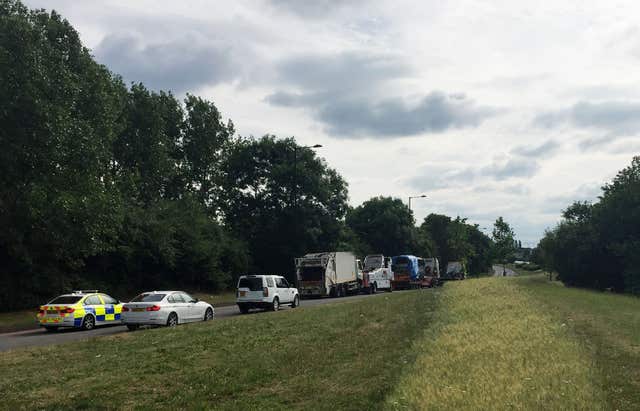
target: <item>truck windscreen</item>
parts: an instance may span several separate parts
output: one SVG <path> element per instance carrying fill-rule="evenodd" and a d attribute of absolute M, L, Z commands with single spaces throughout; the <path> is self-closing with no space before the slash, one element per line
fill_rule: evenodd
<path fill-rule="evenodd" d="M 324 267 L 315 266 L 317 267 L 304 267 L 301 269 L 300 276 L 301 281 L 322 281 L 324 272 Z"/>
<path fill-rule="evenodd" d="M 398 257 L 394 262 L 392 265 L 392 270 L 397 273 L 406 273 L 410 271 L 411 260 L 409 258 L 403 257 Z"/>
<path fill-rule="evenodd" d="M 365 258 L 364 267 L 365 270 L 371 270 L 382 267 L 383 265 L 383 257 L 381 256 L 367 256 L 369 257 Z"/>

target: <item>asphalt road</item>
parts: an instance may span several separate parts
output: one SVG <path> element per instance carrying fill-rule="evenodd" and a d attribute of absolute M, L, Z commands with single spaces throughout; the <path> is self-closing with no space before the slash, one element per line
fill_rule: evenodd
<path fill-rule="evenodd" d="M 74 329 L 63 329 L 56 332 L 48 332 L 41 328 L 30 330 L 0 334 L 0 351 L 5 351 L 18 348 L 34 346 L 44 346 L 88 339 L 101 336 L 112 335 L 128 331 L 125 326 L 120 325 L 116 326 L 108 326 L 100 327 L 90 331 L 85 331 Z M 369 298 L 384 295 L 384 291 L 374 295 L 357 295 L 340 298 L 326 298 L 306 300 L 301 301 L 301 307 L 308 307 L 332 303 L 339 303 L 345 301 L 351 301 L 364 298 Z M 241 315 L 236 305 L 215 308 L 215 321 L 239 315 Z M 252 310 L 249 315 L 260 315 L 261 311 L 257 310 Z M 290 310 L 290 307 L 286 306 L 280 310 Z"/>
<path fill-rule="evenodd" d="M 493 265 L 494 276 L 503 276 L 503 266 L 499 265 Z M 517 274 L 516 272 L 508 268 L 505 268 L 505 272 L 506 276 L 516 276 Z"/>

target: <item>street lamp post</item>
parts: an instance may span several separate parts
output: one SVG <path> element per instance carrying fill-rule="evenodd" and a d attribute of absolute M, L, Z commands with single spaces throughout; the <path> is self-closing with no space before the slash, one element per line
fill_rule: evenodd
<path fill-rule="evenodd" d="M 421 195 L 413 196 L 409 196 L 408 199 L 408 204 L 410 211 L 411 209 L 411 200 L 414 198 L 426 198 L 427 196 L 423 194 Z"/>

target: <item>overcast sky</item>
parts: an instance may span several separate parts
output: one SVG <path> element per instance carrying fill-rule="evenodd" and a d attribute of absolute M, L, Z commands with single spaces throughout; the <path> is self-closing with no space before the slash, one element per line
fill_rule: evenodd
<path fill-rule="evenodd" d="M 171 89 L 178 95 L 188 92 L 213 100 L 225 117 L 232 118 L 240 135 L 295 136 L 300 144 L 323 144 L 316 152 L 348 180 L 352 206 L 378 195 L 402 197 L 425 193 L 429 198 L 412 201 L 418 222 L 431 212 L 464 216 L 488 229 L 500 214 L 505 217 L 524 244 L 533 244 L 558 221 L 561 210 L 575 200 L 596 200 L 601 186 L 640 152 L 640 7 L 636 1 L 462 1 L 338 0 L 159 1 L 111 1 L 103 5 L 97 2 L 27 0 L 29 7 L 55 8 L 72 23 L 97 59 L 129 81 L 140 81 L 155 89 Z"/>

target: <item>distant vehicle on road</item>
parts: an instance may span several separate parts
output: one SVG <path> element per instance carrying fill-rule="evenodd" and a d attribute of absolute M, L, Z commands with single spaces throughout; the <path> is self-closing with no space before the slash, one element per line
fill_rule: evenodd
<path fill-rule="evenodd" d="M 142 293 L 123 305 L 121 319 L 123 324 L 125 324 L 129 330 L 134 330 L 143 325 L 158 325 L 175 326 L 179 324 L 191 322 L 212 320 L 215 314 L 214 307 L 210 304 L 199 300 L 182 291 L 153 291 Z"/>
<path fill-rule="evenodd" d="M 236 302 L 241 312 L 245 314 L 251 309 L 269 309 L 273 311 L 278 311 L 281 305 L 287 304 L 294 308 L 299 307 L 300 298 L 299 293 L 297 288 L 291 286 L 284 277 L 275 275 L 246 275 L 239 278 L 237 287 L 236 298 Z"/>
<path fill-rule="evenodd" d="M 440 271 L 439 262 L 437 258 L 425 258 L 425 267 L 424 278 L 429 287 L 431 287 L 439 285 L 441 281 L 441 275 Z"/>
<path fill-rule="evenodd" d="M 395 289 L 405 289 L 414 288 L 420 277 L 420 274 L 418 257 L 411 255 L 400 255 L 392 257 L 392 270 L 394 274 L 394 278 L 392 282 L 392 287 Z"/>
<path fill-rule="evenodd" d="M 364 266 L 361 277 L 361 287 L 365 292 L 374 293 L 379 289 L 384 289 L 389 291 L 393 291 L 392 282 L 394 278 L 394 274 L 391 268 L 391 258 L 380 254 L 366 256 L 364 260 Z"/>
<path fill-rule="evenodd" d="M 295 259 L 296 275 L 301 297 L 314 296 L 318 297 L 325 296 L 341 297 L 360 290 L 359 271 L 358 262 L 355 256 L 352 252 L 325 252 L 321 253 L 312 253 Z"/>
<path fill-rule="evenodd" d="M 445 280 L 464 280 L 467 275 L 466 268 L 464 263 L 459 261 L 448 262 L 445 273 L 442 279 Z"/>
<path fill-rule="evenodd" d="M 70 294 L 60 295 L 44 305 L 39 307 L 37 318 L 38 323 L 48 331 L 54 331 L 61 327 L 65 327 L 80 328 L 86 330 L 90 330 L 98 326 L 120 323 L 121 312 L 123 305 L 116 299 L 106 294 L 97 292 L 99 290 L 86 290 L 84 291 L 76 291 Z"/>

